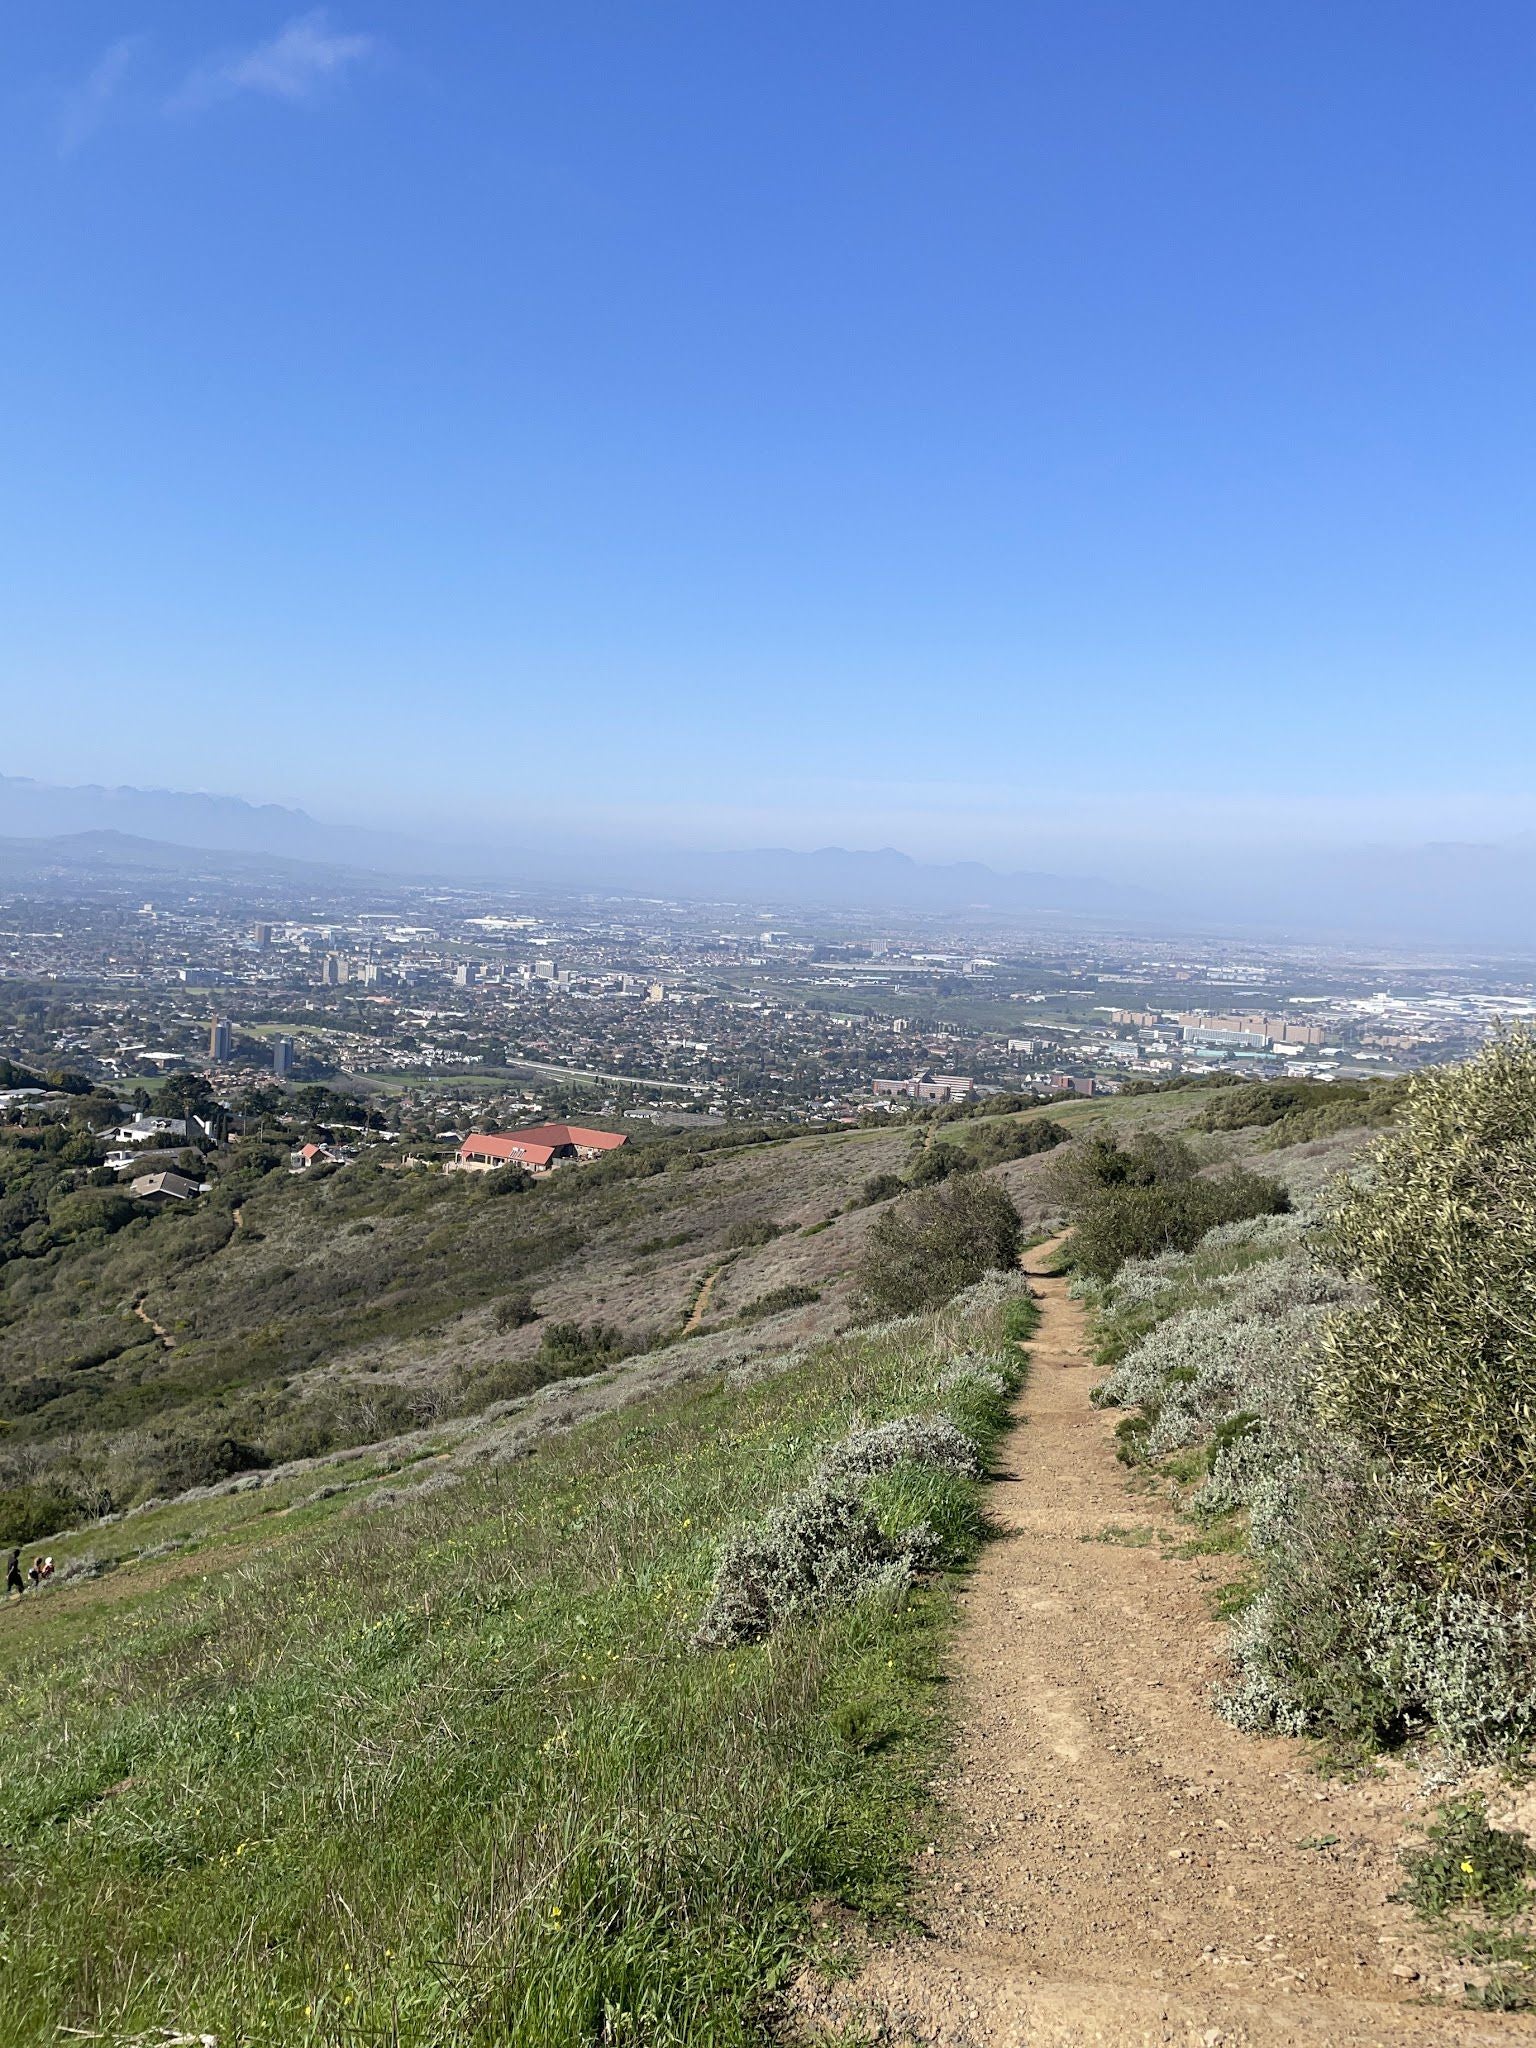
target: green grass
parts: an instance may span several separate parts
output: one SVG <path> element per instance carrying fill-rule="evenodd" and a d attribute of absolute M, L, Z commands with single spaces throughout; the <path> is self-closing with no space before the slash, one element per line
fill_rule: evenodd
<path fill-rule="evenodd" d="M 1039 1323 L 1041 1311 L 1038 1303 L 1030 1294 L 1018 1294 L 1011 1299 L 1002 1314 L 1002 1334 L 1006 1340 L 1015 1343 L 1023 1343 L 1033 1335 Z"/>
<path fill-rule="evenodd" d="M 123 1546 L 188 1537 L 203 1550 L 123 1563 L 107 1580 L 50 1589 L 0 1613 L 9 1635 L 0 1730 L 0 1895 L 5 1927 L 0 2045 L 23 2048 L 72 2027 L 119 2042 L 171 2028 L 282 2048 L 348 2044 L 728 2044 L 759 2039 L 821 1897 L 875 1916 L 899 1911 L 942 1719 L 940 1657 L 951 1604 L 943 1582 L 803 1625 L 750 1649 L 704 1655 L 690 1645 L 721 1535 L 803 1482 L 823 1448 L 859 1420 L 939 1405 L 933 1384 L 950 1350 L 1006 1342 L 995 1302 L 833 1342 L 800 1367 L 736 1388 L 719 1377 L 574 1431 L 529 1457 L 357 1512 L 390 1479 L 360 1459 L 353 1489 L 320 1503 L 284 1489 L 158 1509 L 107 1532 Z M 979 1489 L 925 1469 L 887 1482 L 875 1504 L 922 1502 L 938 1523 L 974 1543 Z M 984 1449 L 1004 1421 L 973 1381 L 945 1398 Z"/>
<path fill-rule="evenodd" d="M 1470 1795 L 1446 1801 L 1426 1829 L 1426 1843 L 1402 1854 L 1406 1879 L 1401 1896 L 1453 1954 L 1485 1970 L 1485 1981 L 1467 1986 L 1469 2004 L 1484 2010 L 1528 2010 L 1536 2001 L 1536 1857 L 1524 1833 L 1491 1827 L 1481 1795 Z"/>

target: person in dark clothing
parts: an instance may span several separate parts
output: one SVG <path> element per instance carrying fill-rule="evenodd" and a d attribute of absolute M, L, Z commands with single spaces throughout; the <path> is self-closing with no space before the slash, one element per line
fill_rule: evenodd
<path fill-rule="evenodd" d="M 7 1598 L 13 1593 L 20 1594 L 24 1591 L 24 1582 L 19 1562 L 20 1554 L 19 1549 L 14 1549 L 8 1554 L 6 1586 Z"/>

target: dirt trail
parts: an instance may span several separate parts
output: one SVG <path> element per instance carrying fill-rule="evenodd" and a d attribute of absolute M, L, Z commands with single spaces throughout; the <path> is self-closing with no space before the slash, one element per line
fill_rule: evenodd
<path fill-rule="evenodd" d="M 175 1339 L 166 1329 L 153 1318 L 144 1305 L 144 1297 L 133 1303 L 133 1314 L 146 1325 L 168 1350 L 175 1348 Z"/>
<path fill-rule="evenodd" d="M 940 1795 L 950 1821 L 947 1845 L 922 1859 L 916 1910 L 927 1934 L 875 1952 L 857 1979 L 810 1992 L 807 2033 L 963 2048 L 1067 2048 L 1067 2044 L 1199 2044 L 1199 2048 L 1369 2048 L 1369 2044 L 1468 2044 L 1536 2040 L 1536 2018 L 1474 2013 L 1428 2002 L 1461 1978 L 1422 1946 L 1408 1911 L 1388 1902 L 1401 1877 L 1396 1854 L 1417 1801 L 1406 1773 L 1393 1769 L 1363 1786 L 1323 1780 L 1298 1744 L 1236 1733 L 1208 1705 L 1223 1634 L 1208 1605 L 1221 1560 L 1176 1560 L 1155 1544 L 1101 1541 L 1105 1531 L 1173 1527 L 1169 1511 L 1132 1491 L 1113 1455 L 1113 1416 L 1091 1406 L 1082 1312 L 1059 1279 L 1031 1273 L 1043 1310 L 1017 1429 L 1004 1446 L 990 1507 L 1003 1534 L 986 1548 L 967 1592 L 952 1663 L 960 1737 Z"/>
<path fill-rule="evenodd" d="M 684 1325 L 683 1335 L 692 1334 L 702 1323 L 717 1281 L 724 1267 L 718 1265 L 706 1274 L 692 1309 Z"/>

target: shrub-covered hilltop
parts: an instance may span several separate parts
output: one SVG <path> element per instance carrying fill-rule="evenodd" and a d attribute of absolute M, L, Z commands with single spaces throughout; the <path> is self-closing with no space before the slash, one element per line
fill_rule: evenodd
<path fill-rule="evenodd" d="M 1075 1163 L 1084 1267 L 1108 1374 L 1099 1398 L 1125 1408 L 1121 1455 L 1173 1478 L 1215 1542 L 1249 1549 L 1254 1567 L 1233 1639 L 1236 1675 L 1224 1709 L 1243 1728 L 1325 1736 L 1336 1746 L 1378 1750 L 1423 1737 L 1464 1760 L 1520 1761 L 1536 1736 L 1536 1040 L 1515 1034 L 1460 1068 L 1436 1070 L 1377 1098 L 1396 1118 L 1345 1178 L 1329 1183 L 1318 1174 L 1342 1101 L 1296 1102 L 1272 1124 L 1240 1090 L 1215 1098 L 1202 1123 L 1223 1130 L 1239 1115 L 1263 1126 L 1259 1145 L 1280 1161 L 1286 1126 L 1313 1143 L 1314 1164 L 1265 1190 L 1252 1175 L 1232 1176 L 1222 1200 L 1200 1196 L 1190 1217 L 1188 1162 L 1154 1157 L 1158 1147 L 1131 1147 Z"/>

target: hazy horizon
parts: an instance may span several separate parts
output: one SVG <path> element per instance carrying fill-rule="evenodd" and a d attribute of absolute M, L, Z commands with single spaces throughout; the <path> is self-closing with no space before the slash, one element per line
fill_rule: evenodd
<path fill-rule="evenodd" d="M 737 838 L 712 844 L 587 831 L 569 820 L 561 830 L 442 831 L 426 836 L 208 792 L 57 786 L 0 773 L 0 845 L 107 831 L 142 841 L 342 866 L 418 880 L 438 877 L 513 890 L 590 889 L 922 917 L 982 913 L 1001 919 L 1109 923 L 1150 934 L 1218 932 L 1303 943 L 1525 951 L 1531 944 L 1528 906 L 1536 883 L 1536 845 L 1527 834 L 1501 845 L 1489 841 L 1299 847 L 1283 862 L 1262 846 L 1213 852 L 1197 843 L 1171 841 L 1161 847 L 1103 839 L 1082 848 L 1083 857 L 1022 866 L 980 861 L 971 853 L 925 861 L 907 849 L 827 842 L 797 848 Z"/>

